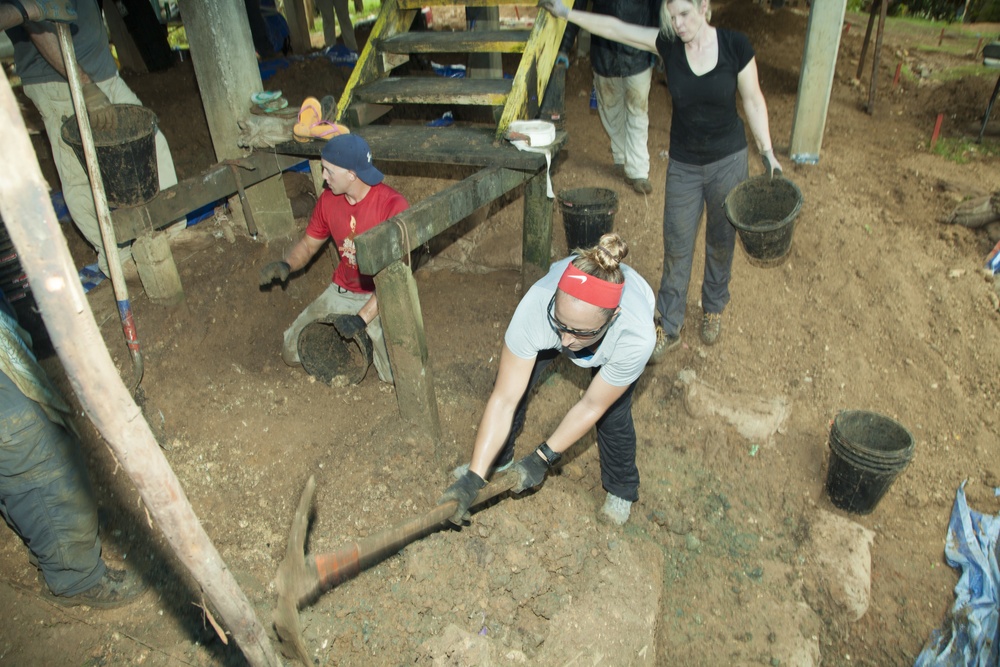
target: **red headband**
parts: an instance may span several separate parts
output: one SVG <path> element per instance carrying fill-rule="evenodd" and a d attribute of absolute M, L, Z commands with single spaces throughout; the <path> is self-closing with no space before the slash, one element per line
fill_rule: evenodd
<path fill-rule="evenodd" d="M 558 284 L 558 289 L 585 302 L 602 308 L 613 309 L 619 305 L 624 284 L 614 284 L 585 273 L 570 263 L 565 270 Z"/>

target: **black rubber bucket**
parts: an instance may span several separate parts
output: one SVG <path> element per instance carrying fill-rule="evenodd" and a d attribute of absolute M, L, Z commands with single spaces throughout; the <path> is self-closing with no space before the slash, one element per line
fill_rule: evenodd
<path fill-rule="evenodd" d="M 342 376 L 349 384 L 359 384 L 364 378 L 373 360 L 373 344 L 367 333 L 362 332 L 351 339 L 343 339 L 333 324 L 319 320 L 306 325 L 301 331 L 298 338 L 298 353 L 302 364 L 307 373 L 326 384 L 332 385 L 337 377 Z"/>
<path fill-rule="evenodd" d="M 914 440 L 907 429 L 892 419 L 872 412 L 851 410 L 839 413 L 834 420 L 829 439 L 831 454 L 827 478 L 827 491 L 834 505 L 841 509 L 858 514 L 870 514 L 902 470 L 909 464 L 914 452 Z"/>
<path fill-rule="evenodd" d="M 137 105 L 114 105 L 117 122 L 114 130 L 93 130 L 96 153 L 109 204 L 115 207 L 135 206 L 147 202 L 159 192 L 159 183 L 155 145 L 157 118 L 151 110 Z M 61 137 L 75 152 L 85 171 L 87 167 L 78 123 L 74 114 L 62 124 Z"/>
<path fill-rule="evenodd" d="M 724 202 L 725 212 L 731 223 L 737 230 L 747 255 L 759 266 L 776 266 L 782 262 L 790 250 L 795 220 L 802 206 L 803 198 L 801 191 L 793 182 L 783 177 L 771 178 L 765 174 L 746 180 L 731 191 Z"/>
<path fill-rule="evenodd" d="M 558 198 L 562 215 L 569 250 L 590 248 L 596 246 L 601 236 L 612 231 L 614 218 L 618 205 L 618 197 L 615 191 L 603 188 L 578 188 L 561 192 Z"/>

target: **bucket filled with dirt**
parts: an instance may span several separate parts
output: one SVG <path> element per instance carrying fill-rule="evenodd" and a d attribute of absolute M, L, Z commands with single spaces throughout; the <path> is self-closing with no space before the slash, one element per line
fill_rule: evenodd
<path fill-rule="evenodd" d="M 736 228 L 745 251 L 755 265 L 768 267 L 780 265 L 790 250 L 795 220 L 801 209 L 803 198 L 801 191 L 793 182 L 783 177 L 772 178 L 766 175 L 760 175 L 746 180 L 731 191 L 724 203 L 725 212 L 732 225 Z"/>
<path fill-rule="evenodd" d="M 618 197 L 615 191 L 604 188 L 577 188 L 561 192 L 558 197 L 569 250 L 590 248 L 596 246 L 601 236 L 612 231 L 614 218 L 618 207 Z"/>
<path fill-rule="evenodd" d="M 834 420 L 829 439 L 831 453 L 827 479 L 827 490 L 833 504 L 841 509 L 858 514 L 868 514 L 873 511 L 901 471 L 905 469 L 913 457 L 914 441 L 908 430 L 894 420 L 874 412 L 852 410 L 839 413 Z"/>
<path fill-rule="evenodd" d="M 97 159 L 109 204 L 115 207 L 135 206 L 151 200 L 159 192 L 159 183 L 155 144 L 157 118 L 151 110 L 138 105 L 114 105 L 115 127 L 111 129 L 92 129 Z M 87 168 L 79 126 L 75 115 L 63 122 L 61 130 L 62 139 L 73 149 L 86 172 Z"/>
<path fill-rule="evenodd" d="M 373 360 L 373 343 L 367 334 L 363 331 L 350 339 L 343 338 L 332 323 L 319 320 L 306 325 L 300 332 L 297 349 L 304 370 L 319 381 L 332 386 L 342 386 L 346 384 L 359 384 L 364 378 Z"/>

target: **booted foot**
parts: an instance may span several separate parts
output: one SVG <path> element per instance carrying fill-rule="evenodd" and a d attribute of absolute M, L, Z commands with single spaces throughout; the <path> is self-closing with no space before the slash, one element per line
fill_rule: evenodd
<path fill-rule="evenodd" d="M 453 469 L 452 474 L 455 479 L 461 479 L 469 469 L 469 464 L 464 464 Z M 513 459 L 505 464 L 497 468 L 491 470 L 491 473 L 501 473 L 506 471 L 511 468 L 514 462 Z"/>
<path fill-rule="evenodd" d="M 652 353 L 647 363 L 649 365 L 654 365 L 660 362 L 669 352 L 677 347 L 680 343 L 679 335 L 674 335 L 666 334 L 660 325 L 656 325 L 656 342 Z"/>
<path fill-rule="evenodd" d="M 628 178 L 627 181 L 637 193 L 644 194 L 650 194 L 653 189 L 651 183 L 647 178 L 636 178 L 634 179 Z"/>
<path fill-rule="evenodd" d="M 624 164 L 618 163 L 614 163 L 612 167 L 612 173 L 617 176 L 622 177 L 624 176 Z"/>
<path fill-rule="evenodd" d="M 629 519 L 632 502 L 614 495 L 609 492 L 600 514 L 599 518 L 607 522 L 620 526 L 625 524 Z"/>
<path fill-rule="evenodd" d="M 703 316 L 701 331 L 700 335 L 703 342 L 707 345 L 714 345 L 718 340 L 721 330 L 721 321 L 722 313 L 705 313 Z"/>
<path fill-rule="evenodd" d="M 139 576 L 130 570 L 109 568 L 96 585 L 87 590 L 72 596 L 55 596 L 44 587 L 42 594 L 44 598 L 63 606 L 70 607 L 86 605 L 94 608 L 109 609 L 120 607 L 132 603 L 146 590 L 146 586 Z"/>

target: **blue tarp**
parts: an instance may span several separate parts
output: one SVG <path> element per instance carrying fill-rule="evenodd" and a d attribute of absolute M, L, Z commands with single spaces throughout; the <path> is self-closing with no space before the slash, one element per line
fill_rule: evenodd
<path fill-rule="evenodd" d="M 1000 533 L 1000 516 L 984 515 L 969 509 L 965 495 L 964 482 L 957 492 L 946 539 L 945 551 L 947 563 L 962 572 L 955 590 L 956 599 L 951 612 L 950 624 L 941 630 L 935 630 L 928 643 L 915 662 L 915 667 L 995 667 L 1000 661 L 1000 647 L 998 643 L 998 627 L 1000 572 L 997 561 L 997 540 Z"/>

